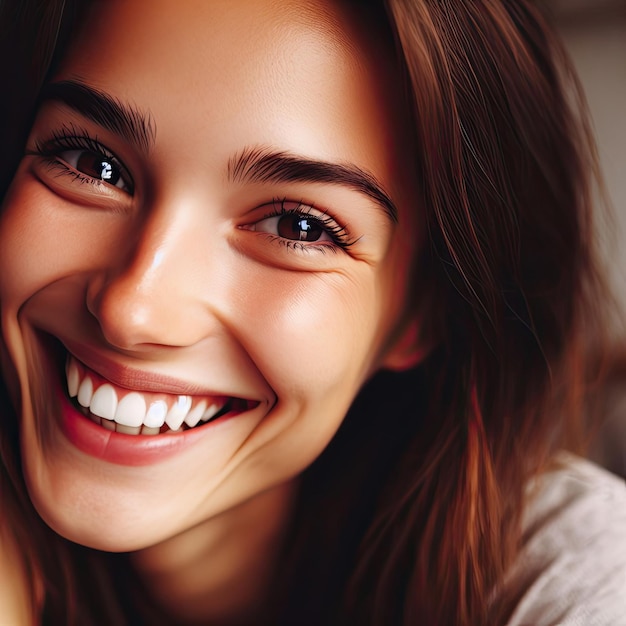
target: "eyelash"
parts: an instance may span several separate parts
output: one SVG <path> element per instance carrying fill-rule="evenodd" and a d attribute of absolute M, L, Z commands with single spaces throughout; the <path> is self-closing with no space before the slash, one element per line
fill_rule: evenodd
<path fill-rule="evenodd" d="M 127 169 L 119 159 L 105 146 L 86 132 L 72 126 L 63 126 L 62 130 L 53 132 L 51 138 L 44 141 L 35 141 L 35 151 L 27 151 L 27 154 L 37 156 L 46 160 L 48 164 L 59 169 L 61 174 L 71 176 L 76 182 L 91 184 L 98 187 L 102 185 L 110 186 L 107 182 L 94 178 L 75 169 L 58 156 L 64 152 L 73 150 L 89 152 L 103 156 L 106 160 L 111 162 L 117 167 L 124 182 L 128 186 L 128 191 L 122 190 L 132 195 L 134 191 L 134 183 Z"/>
<path fill-rule="evenodd" d="M 341 226 L 325 212 L 321 212 L 321 214 L 313 213 L 316 209 L 313 205 L 290 201 L 285 198 L 281 199 L 275 198 L 270 205 L 278 208 L 254 223 L 256 224 L 273 217 L 281 217 L 285 216 L 302 217 L 316 222 L 332 240 L 332 243 L 319 243 L 313 242 L 305 243 L 269 233 L 264 233 L 272 240 L 283 245 L 288 249 L 300 252 L 320 251 L 324 253 L 328 250 L 335 251 L 339 248 L 345 250 L 352 246 L 358 239 L 351 238 L 346 228 Z M 289 207 L 286 205 L 295 205 Z"/>

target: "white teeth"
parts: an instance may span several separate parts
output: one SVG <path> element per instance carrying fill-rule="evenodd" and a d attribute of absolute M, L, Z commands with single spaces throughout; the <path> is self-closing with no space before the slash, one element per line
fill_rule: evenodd
<path fill-rule="evenodd" d="M 78 368 L 74 360 L 70 359 L 67 366 L 66 371 L 67 383 L 69 396 L 73 398 L 77 396 L 79 387 L 80 380 L 80 376 Z"/>
<path fill-rule="evenodd" d="M 90 412 L 108 420 L 113 420 L 116 412 L 118 402 L 117 399 L 117 395 L 113 387 L 108 384 L 104 384 L 97 389 L 93 395 L 90 405 Z"/>
<path fill-rule="evenodd" d="M 77 393 L 77 399 L 79 404 L 84 407 L 89 408 L 92 398 L 93 390 L 93 384 L 90 378 L 86 377 L 81 383 Z"/>
<path fill-rule="evenodd" d="M 94 393 L 94 383 L 91 376 L 82 370 L 74 358 L 69 357 L 66 366 L 66 381 L 69 396 L 76 399 L 83 413 L 93 421 L 108 430 L 131 434 L 155 435 L 160 433 L 165 423 L 171 432 L 179 432 L 183 430 L 183 422 L 190 428 L 209 420 L 225 407 L 225 400 L 220 400 L 210 403 L 210 399 L 199 399 L 192 409 L 193 400 L 191 396 L 183 395 L 174 397 L 172 406 L 168 407 L 168 401 L 161 399 L 149 401 L 151 394 L 136 392 L 126 393 L 119 402 L 116 388 L 110 383 L 99 384 Z"/>
<path fill-rule="evenodd" d="M 164 424 L 168 409 L 167 404 L 162 400 L 157 400 L 159 401 L 152 402 L 143 421 L 143 423 L 146 427 L 159 429 Z"/>
<path fill-rule="evenodd" d="M 170 409 L 167 414 L 165 421 L 171 430 L 175 431 L 179 429 L 188 413 L 191 406 L 192 401 L 190 396 L 178 396 L 175 402 Z"/>
<path fill-rule="evenodd" d="M 190 427 L 196 426 L 200 419 L 206 408 L 207 402 L 206 400 L 202 400 L 191 410 L 189 412 L 184 421 Z"/>
<path fill-rule="evenodd" d="M 212 418 L 222 407 L 219 406 L 221 405 L 216 404 L 212 404 L 212 405 L 208 407 L 201 417 L 201 421 L 205 422 Z"/>
<path fill-rule="evenodd" d="M 146 406 L 145 401 L 142 395 L 133 391 L 120 400 L 115 413 L 115 423 L 132 427 L 138 427 L 142 425 L 146 412 Z"/>

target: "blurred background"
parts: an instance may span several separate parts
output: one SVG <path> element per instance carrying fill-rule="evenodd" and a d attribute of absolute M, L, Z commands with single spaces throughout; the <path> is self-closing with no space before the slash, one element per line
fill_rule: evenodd
<path fill-rule="evenodd" d="M 626 208 L 626 0 L 545 0 L 553 12 L 557 24 L 583 83 L 590 109 L 599 151 L 601 166 L 614 214 L 611 221 L 599 223 L 599 232 L 610 283 L 622 315 L 622 324 L 616 322 L 612 332 L 616 360 L 606 384 L 606 418 L 592 451 L 593 458 L 615 472 L 626 477 L 626 324 Z"/>

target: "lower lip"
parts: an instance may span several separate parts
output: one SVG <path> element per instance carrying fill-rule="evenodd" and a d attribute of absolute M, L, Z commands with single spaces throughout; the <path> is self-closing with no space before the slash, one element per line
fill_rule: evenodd
<path fill-rule="evenodd" d="M 191 447 L 217 425 L 238 414 L 232 413 L 222 416 L 218 421 L 179 433 L 154 435 L 128 435 L 107 430 L 91 421 L 75 408 L 65 393 L 59 389 L 62 418 L 62 428 L 66 437 L 76 448 L 93 457 L 114 464 L 129 466 L 144 466 L 159 463 Z"/>

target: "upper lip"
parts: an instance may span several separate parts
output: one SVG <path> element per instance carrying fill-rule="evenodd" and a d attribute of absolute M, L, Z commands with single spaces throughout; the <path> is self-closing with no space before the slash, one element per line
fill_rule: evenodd
<path fill-rule="evenodd" d="M 178 395 L 228 396 L 242 398 L 242 396 L 218 391 L 180 379 L 159 373 L 140 370 L 115 361 L 92 347 L 74 343 L 70 340 L 63 339 L 62 341 L 67 351 L 89 368 L 119 387 L 133 390 Z M 242 399 L 259 400 L 255 398 L 244 398 Z"/>

